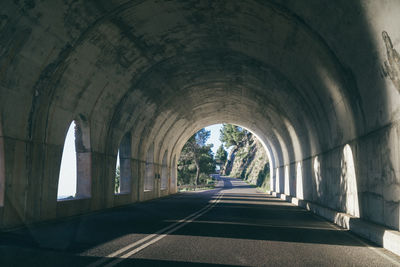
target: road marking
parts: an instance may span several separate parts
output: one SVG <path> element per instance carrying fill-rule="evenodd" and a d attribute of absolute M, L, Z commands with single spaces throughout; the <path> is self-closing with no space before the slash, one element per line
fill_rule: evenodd
<path fill-rule="evenodd" d="M 247 226 L 251 226 L 269 228 L 279 228 L 298 229 L 302 229 L 323 230 L 330 230 L 331 232 L 331 228 L 329 227 L 308 226 L 303 226 L 276 224 L 270 224 L 264 223 L 266 224 L 248 223 L 237 222 L 225 221 L 207 221 L 201 220 L 194 223 L 199 224 L 215 224 L 232 225 Z M 172 220 L 168 220 L 168 222 L 178 222 L 173 220 Z M 344 231 L 348 231 L 345 229 L 339 229 L 337 230 Z"/>
<path fill-rule="evenodd" d="M 198 211 L 158 231 L 122 248 L 108 255 L 103 258 L 88 265 L 88 267 L 96 267 L 101 265 L 113 258 L 118 257 L 118 258 L 112 261 L 105 265 L 105 266 L 109 267 L 114 266 L 122 261 L 127 258 L 133 255 L 147 247 L 153 244 L 170 234 L 178 230 L 187 224 L 192 222 L 196 219 L 203 215 L 210 210 L 217 204 L 219 203 L 224 193 L 220 193 L 217 198 L 213 200 L 207 205 Z M 135 247 L 136 248 L 126 253 L 125 252 Z M 144 242 L 149 241 L 146 243 Z"/>

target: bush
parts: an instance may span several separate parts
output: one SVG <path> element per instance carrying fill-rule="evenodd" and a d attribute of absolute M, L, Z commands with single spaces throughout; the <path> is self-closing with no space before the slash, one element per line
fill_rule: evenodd
<path fill-rule="evenodd" d="M 204 173 L 200 173 L 199 180 L 200 184 L 204 184 L 208 182 L 206 181 L 210 178 L 209 177 L 208 175 Z"/>

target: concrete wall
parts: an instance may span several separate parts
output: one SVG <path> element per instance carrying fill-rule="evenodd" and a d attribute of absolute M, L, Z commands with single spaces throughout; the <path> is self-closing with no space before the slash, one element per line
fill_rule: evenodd
<path fill-rule="evenodd" d="M 274 191 L 309 201 L 331 209 L 386 226 L 392 229 L 399 230 L 400 213 L 399 161 L 397 160 L 399 156 L 399 122 L 391 125 L 380 130 L 353 140 L 347 145 L 337 147 L 324 153 L 319 154 L 296 164 L 301 164 L 300 175 L 296 169 L 296 176 L 283 174 L 278 179 L 274 178 L 274 182 L 277 186 Z M 292 188 L 300 182 L 303 186 L 302 192 L 293 192 Z M 278 169 L 280 174 L 286 169 L 287 165 Z"/>

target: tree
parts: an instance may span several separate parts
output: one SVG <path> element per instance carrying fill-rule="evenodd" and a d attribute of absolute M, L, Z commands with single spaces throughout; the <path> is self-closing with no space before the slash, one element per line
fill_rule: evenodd
<path fill-rule="evenodd" d="M 221 166 L 224 165 L 227 159 L 227 154 L 228 154 L 226 150 L 225 150 L 223 145 L 221 144 L 216 153 L 215 159 L 217 164 Z"/>
<path fill-rule="evenodd" d="M 204 129 L 199 130 L 194 136 L 195 136 L 195 140 L 197 144 L 199 147 L 203 147 L 205 146 L 208 139 L 210 137 L 211 131 L 208 131 L 203 128 Z"/>
<path fill-rule="evenodd" d="M 213 145 L 211 144 L 203 146 L 200 150 L 199 157 L 199 169 L 200 173 L 203 173 L 207 175 L 211 174 L 211 173 L 215 172 L 216 164 L 212 150 Z"/>
<path fill-rule="evenodd" d="M 243 129 L 240 127 L 230 124 L 223 124 L 223 126 L 221 130 L 220 131 L 220 141 L 224 143 L 226 148 L 228 148 L 232 146 L 238 146 L 244 139 L 247 135 L 247 131 Z"/>
<path fill-rule="evenodd" d="M 182 150 L 180 158 L 178 164 L 178 179 L 182 182 L 187 182 L 193 178 L 195 185 L 199 184 L 199 179 L 201 173 L 209 174 L 215 171 L 215 163 L 211 149 L 212 145 L 205 145 L 210 135 L 210 131 L 206 131 L 205 129 L 202 129 L 188 139 Z M 192 174 L 195 169 L 195 175 Z"/>

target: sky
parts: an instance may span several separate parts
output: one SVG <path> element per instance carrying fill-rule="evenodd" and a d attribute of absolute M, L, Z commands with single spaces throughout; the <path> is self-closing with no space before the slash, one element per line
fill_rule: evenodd
<path fill-rule="evenodd" d="M 75 139 L 74 134 L 75 122 L 72 122 L 68 130 L 65 141 L 64 146 L 61 164 L 59 180 L 58 194 L 58 198 L 64 198 L 70 196 L 74 196 L 76 192 L 76 171 Z M 213 144 L 212 150 L 215 156 L 217 150 L 221 144 L 220 139 L 219 141 L 220 129 L 222 128 L 222 124 L 214 124 L 204 128 L 212 132 L 206 144 Z M 117 163 L 117 167 L 119 164 L 119 154 L 118 152 Z"/>
<path fill-rule="evenodd" d="M 215 156 L 216 152 L 221 144 L 222 144 L 220 140 L 219 141 L 220 131 L 221 127 L 222 129 L 222 124 L 214 124 L 216 125 L 211 125 L 207 127 L 205 127 L 206 130 L 211 131 L 210 137 L 209 138 L 206 144 L 212 144 L 214 145 L 212 149 L 212 150 Z"/>
<path fill-rule="evenodd" d="M 76 190 L 76 166 L 75 145 L 74 130 L 75 126 L 75 122 L 72 122 L 68 130 L 65 141 L 64 146 L 61 164 L 59 179 L 58 194 L 58 198 L 67 197 L 75 194 Z"/>

